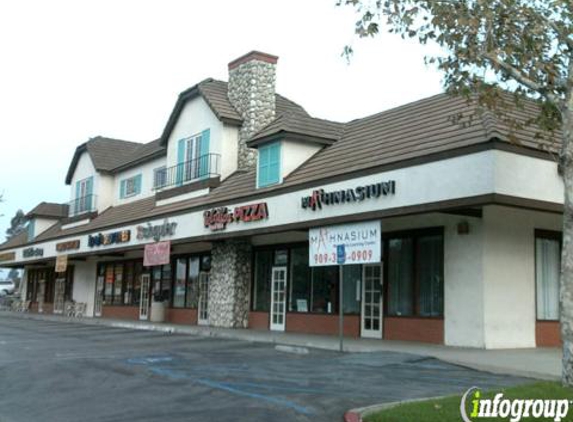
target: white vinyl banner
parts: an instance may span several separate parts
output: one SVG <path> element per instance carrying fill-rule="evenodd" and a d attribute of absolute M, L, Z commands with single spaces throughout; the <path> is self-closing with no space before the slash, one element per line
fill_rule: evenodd
<path fill-rule="evenodd" d="M 377 263 L 381 262 L 381 226 L 380 221 L 372 221 L 368 222 L 364 222 L 316 228 L 309 230 L 309 266 L 323 266 L 356 264 Z"/>

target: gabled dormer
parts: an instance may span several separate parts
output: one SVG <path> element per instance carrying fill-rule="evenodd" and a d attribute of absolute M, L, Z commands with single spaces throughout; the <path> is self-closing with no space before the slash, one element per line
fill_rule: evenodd
<path fill-rule="evenodd" d="M 166 150 L 166 168 L 156 174 L 157 182 L 157 201 L 181 200 L 191 196 L 206 194 L 237 169 L 237 156 L 239 129 L 241 118 L 226 99 L 227 83 L 213 80 L 207 79 L 180 94 L 159 142 Z"/>
<path fill-rule="evenodd" d="M 68 205 L 55 203 L 42 202 L 25 215 L 28 222 L 26 230 L 28 243 L 32 241 L 38 236 L 50 228 L 63 219 L 67 218 L 68 214 Z"/>
<path fill-rule="evenodd" d="M 274 121 L 252 137 L 247 143 L 248 147 L 258 149 L 257 176 L 257 187 L 261 188 L 281 183 L 291 173 L 323 148 L 333 144 L 342 136 L 343 124 L 326 120 L 313 118 L 297 112 L 289 112 L 278 117 Z"/>

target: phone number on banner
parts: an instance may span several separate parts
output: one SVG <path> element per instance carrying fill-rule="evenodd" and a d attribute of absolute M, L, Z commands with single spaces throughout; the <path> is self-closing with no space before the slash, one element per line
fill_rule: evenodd
<path fill-rule="evenodd" d="M 363 250 L 359 250 L 347 251 L 346 256 L 345 263 L 348 264 L 355 263 L 370 262 L 374 252 L 370 249 L 365 249 Z M 322 264 L 332 264 L 334 265 L 338 264 L 337 256 L 336 252 L 328 253 L 314 254 L 313 258 L 315 263 Z"/>

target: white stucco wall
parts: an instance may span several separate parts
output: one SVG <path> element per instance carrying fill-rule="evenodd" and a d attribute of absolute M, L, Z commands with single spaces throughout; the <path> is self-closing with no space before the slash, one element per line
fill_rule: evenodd
<path fill-rule="evenodd" d="M 32 220 L 34 220 L 34 237 L 35 237 L 42 233 L 49 228 L 55 224 L 58 220 L 39 217 L 36 217 Z"/>
<path fill-rule="evenodd" d="M 558 203 L 564 203 L 564 186 L 561 178 L 557 172 L 557 162 L 526 156 L 519 156 L 510 152 L 500 151 L 495 151 L 495 172 L 494 176 L 496 193 Z"/>
<path fill-rule="evenodd" d="M 154 176 L 154 169 L 166 165 L 166 160 L 164 156 L 142 164 L 136 167 L 128 169 L 115 175 L 113 186 L 113 206 L 116 206 L 142 199 L 154 195 L 155 191 L 153 190 Z M 141 193 L 127 198 L 122 199 L 120 196 L 120 189 L 121 181 L 137 175 L 142 174 L 142 180 Z"/>
<path fill-rule="evenodd" d="M 86 312 L 86 316 L 90 317 L 93 316 L 94 309 L 95 289 L 97 264 L 95 258 L 90 258 L 85 261 L 77 261 L 73 262 L 74 268 L 74 275 L 73 298 L 76 302 L 82 302 L 87 304 Z"/>
<path fill-rule="evenodd" d="M 293 171 L 319 151 L 322 148 L 321 145 L 289 140 L 282 140 L 281 151 L 281 178 L 283 179 L 289 175 Z"/>
<path fill-rule="evenodd" d="M 114 178 L 110 175 L 102 175 L 96 171 L 92 161 L 87 152 L 81 154 L 71 181 L 70 192 L 70 201 L 76 200 L 76 182 L 84 179 L 93 176 L 93 194 L 96 195 L 95 203 L 97 211 L 101 212 L 113 204 L 113 195 Z"/>
<path fill-rule="evenodd" d="M 512 348 L 535 347 L 535 325 L 536 319 L 535 288 L 535 248 L 534 237 L 535 229 L 540 229 L 561 231 L 561 215 L 550 214 L 498 206 L 486 206 L 484 210 L 483 272 L 485 344 L 486 348 Z"/>
<path fill-rule="evenodd" d="M 168 139 L 167 154 L 166 162 L 168 167 L 177 165 L 177 154 L 178 140 L 199 134 L 206 129 L 210 129 L 210 152 L 221 154 L 221 160 L 225 160 L 223 152 L 223 139 L 225 134 L 223 122 L 219 121 L 206 102 L 200 96 L 187 102 L 184 107 Z M 229 165 L 225 163 L 225 169 Z M 219 166 L 223 167 L 222 161 Z M 234 161 L 236 163 L 236 157 Z"/>
<path fill-rule="evenodd" d="M 217 153 L 221 154 L 221 180 L 224 180 L 237 170 L 238 156 L 239 129 L 238 127 L 224 124 L 222 143 L 221 149 L 216 151 Z"/>

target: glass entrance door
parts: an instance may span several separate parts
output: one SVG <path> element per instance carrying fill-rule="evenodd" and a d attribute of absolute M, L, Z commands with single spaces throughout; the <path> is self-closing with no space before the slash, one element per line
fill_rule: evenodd
<path fill-rule="evenodd" d="M 148 320 L 149 318 L 150 296 L 151 278 L 150 274 L 142 274 L 141 277 L 140 303 L 139 314 L 139 320 Z"/>
<path fill-rule="evenodd" d="M 270 316 L 271 320 L 270 329 L 276 331 L 285 331 L 286 294 L 286 277 L 287 271 L 286 267 L 272 267 L 271 292 L 271 314 Z"/>
<path fill-rule="evenodd" d="M 382 265 L 377 264 L 375 265 L 364 265 L 363 270 L 362 292 L 361 333 L 362 337 L 382 339 Z"/>
<path fill-rule="evenodd" d="M 102 310 L 104 290 L 104 276 L 98 276 L 96 282 L 96 289 L 94 305 L 94 317 L 102 317 Z"/>
<path fill-rule="evenodd" d="M 63 314 L 64 308 L 64 302 L 65 286 L 66 278 L 58 278 L 55 280 L 54 295 L 54 301 L 53 314 Z"/>
<path fill-rule="evenodd" d="M 209 272 L 200 272 L 199 277 L 199 289 L 198 312 L 198 325 L 208 325 L 209 314 L 208 312 L 209 290 Z"/>

